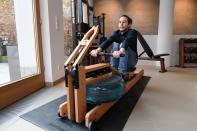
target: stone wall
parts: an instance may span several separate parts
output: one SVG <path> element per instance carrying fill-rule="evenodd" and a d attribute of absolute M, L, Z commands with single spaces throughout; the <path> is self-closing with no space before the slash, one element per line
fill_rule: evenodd
<path fill-rule="evenodd" d="M 7 37 L 9 41 L 13 41 L 15 42 L 17 37 L 16 36 L 16 32 L 15 17 L 14 8 L 14 4 L 13 0 L 0 0 L 0 37 Z"/>
<path fill-rule="evenodd" d="M 70 52 L 72 48 L 72 29 L 71 14 L 71 0 L 63 0 L 63 7 L 64 23 L 64 52 L 65 56 L 69 56 Z"/>

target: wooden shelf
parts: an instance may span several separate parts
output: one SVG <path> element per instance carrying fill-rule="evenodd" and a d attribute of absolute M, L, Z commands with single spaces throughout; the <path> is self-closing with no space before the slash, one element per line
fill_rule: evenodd
<path fill-rule="evenodd" d="M 187 39 L 181 38 L 179 41 L 179 66 L 182 67 L 197 67 L 197 38 L 193 39 Z"/>

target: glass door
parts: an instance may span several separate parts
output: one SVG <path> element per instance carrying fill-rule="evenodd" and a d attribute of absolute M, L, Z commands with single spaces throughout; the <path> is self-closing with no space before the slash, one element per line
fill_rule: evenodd
<path fill-rule="evenodd" d="M 41 40 L 40 21 L 39 4 L 39 0 L 0 0 L 0 109 L 27 95 L 40 88 L 44 85 L 43 64 L 41 48 Z"/>

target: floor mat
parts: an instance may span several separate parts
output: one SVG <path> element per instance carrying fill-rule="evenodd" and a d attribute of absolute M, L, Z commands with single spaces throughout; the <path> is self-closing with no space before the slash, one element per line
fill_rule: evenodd
<path fill-rule="evenodd" d="M 150 79 L 151 78 L 147 76 L 143 76 L 128 93 L 121 98 L 97 123 L 93 131 L 122 131 L 131 113 L 142 93 L 145 87 Z M 64 119 L 60 119 L 57 114 L 58 108 L 61 103 L 65 102 L 67 96 L 63 96 L 42 106 L 35 109 L 20 116 L 22 118 L 44 129 L 48 131 L 88 131 L 88 129 L 84 126 L 83 122 L 82 124 L 77 124 L 65 118 Z"/>

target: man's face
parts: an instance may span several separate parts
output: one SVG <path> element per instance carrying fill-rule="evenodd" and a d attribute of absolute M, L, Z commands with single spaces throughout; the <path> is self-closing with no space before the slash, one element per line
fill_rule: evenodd
<path fill-rule="evenodd" d="M 127 31 L 130 27 L 132 25 L 128 24 L 128 19 L 125 17 L 120 17 L 118 26 L 120 31 L 123 32 Z"/>

